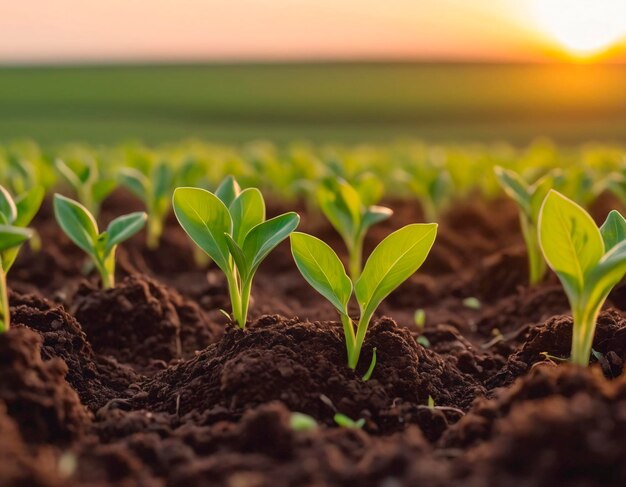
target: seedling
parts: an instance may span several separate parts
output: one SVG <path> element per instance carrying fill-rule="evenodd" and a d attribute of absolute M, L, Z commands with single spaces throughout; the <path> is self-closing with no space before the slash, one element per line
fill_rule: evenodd
<path fill-rule="evenodd" d="M 361 418 L 356 421 L 345 415 L 337 412 L 334 416 L 334 420 L 337 425 L 343 428 L 352 429 L 362 429 L 365 424 L 365 419 Z"/>
<path fill-rule="evenodd" d="M 73 161 L 69 163 L 57 158 L 54 163 L 56 168 L 59 173 L 75 193 L 79 202 L 93 215 L 97 217 L 99 215 L 101 203 L 115 188 L 117 183 L 114 179 L 102 178 L 99 172 L 96 162 L 91 158 L 86 158 L 81 161 Z"/>
<path fill-rule="evenodd" d="M 598 314 L 611 290 L 623 277 L 626 272 L 626 221 L 618 211 L 611 211 L 603 225 L 599 229 L 589 214 L 581 206 L 552 189 L 543 203 L 539 219 L 539 239 L 542 250 L 548 264 L 557 274 L 567 295 L 572 311 L 574 325 L 572 338 L 571 361 L 580 365 L 588 365 Z"/>
<path fill-rule="evenodd" d="M 464 299 L 463 299 L 462 303 L 464 307 L 474 310 L 480 310 L 482 306 L 482 304 L 478 298 L 474 297 L 468 297 Z"/>
<path fill-rule="evenodd" d="M 412 224 L 394 232 L 385 238 L 374 250 L 366 262 L 363 272 L 353 285 L 337 255 L 328 245 L 319 239 L 307 234 L 295 232 L 291 235 L 291 249 L 296 265 L 307 282 L 333 305 L 339 313 L 343 326 L 348 358 L 349 368 L 356 369 L 367 330 L 374 313 L 382 301 L 403 282 L 411 276 L 424 262 L 435 240 L 438 224 Z M 353 323 L 348 312 L 348 306 L 353 290 L 360 309 L 360 317 L 355 331 Z"/>
<path fill-rule="evenodd" d="M 129 168 L 122 168 L 119 175 L 122 184 L 126 187 L 136 196 L 143 201 L 147 211 L 148 217 L 146 228 L 146 242 L 149 249 L 157 249 L 163 231 L 165 218 L 170 208 L 170 201 L 173 183 L 173 174 L 169 164 L 162 162 L 151 167 L 147 175 L 137 169 Z"/>
<path fill-rule="evenodd" d="M 542 281 L 547 270 L 546 263 L 542 255 L 538 239 L 538 222 L 541 206 L 548 192 L 554 184 L 554 178 L 551 174 L 545 176 L 529 186 L 516 172 L 495 166 L 494 170 L 500 184 L 508 196 L 512 198 L 518 205 L 520 224 L 528 255 L 529 271 L 529 282 L 532 287 Z"/>
<path fill-rule="evenodd" d="M 424 309 L 420 308 L 415 311 L 414 316 L 414 322 L 417 328 L 421 331 L 424 329 L 426 321 L 426 314 Z"/>
<path fill-rule="evenodd" d="M 39 209 L 44 195 L 44 190 L 40 187 L 35 187 L 27 193 L 15 200 L 11 196 L 5 188 L 0 185 L 0 333 L 8 330 L 10 326 L 10 319 L 7 282 L 6 277 L 18 254 L 21 245 L 34 235 L 34 231 L 25 227 L 30 223 Z"/>
<path fill-rule="evenodd" d="M 329 179 L 317 189 L 317 200 L 321 210 L 344 241 L 349 255 L 349 270 L 351 278 L 355 281 L 360 277 L 362 262 L 363 244 L 367 230 L 373 225 L 389 218 L 393 212 L 388 208 L 373 205 L 367 206 L 363 204 L 363 199 L 354 187 L 342 179 Z"/>
<path fill-rule="evenodd" d="M 312 431 L 318 428 L 318 424 L 314 418 L 306 414 L 297 412 L 293 412 L 290 416 L 290 426 L 292 430 L 297 431 Z"/>
<path fill-rule="evenodd" d="M 100 274 L 103 288 L 112 288 L 115 284 L 115 256 L 118 245 L 131 237 L 144 227 L 147 217 L 146 212 L 137 212 L 121 216 L 111 221 L 106 230 L 100 233 L 94 216 L 80 203 L 59 194 L 54 194 L 54 213 L 58 224 L 71 241 L 89 255 Z"/>
<path fill-rule="evenodd" d="M 424 217 L 426 221 L 438 221 L 442 211 L 450 201 L 454 193 L 454 185 L 449 171 L 444 165 L 432 162 L 429 164 L 423 164 L 416 165 L 409 170 L 401 170 L 397 172 L 400 181 L 407 185 L 410 190 L 418 199 L 422 207 Z"/>
<path fill-rule="evenodd" d="M 193 241 L 210 257 L 226 276 L 231 302 L 234 321 L 242 328 L 246 325 L 252 283 L 254 276 L 260 265 L 273 249 L 291 234 L 299 224 L 300 218 L 296 213 L 291 212 L 266 220 L 264 199 L 260 191 L 254 187 L 241 191 L 234 178 L 227 178 L 219 187 L 214 194 L 204 189 L 184 187 L 175 189 L 173 200 L 174 212 L 181 226 Z"/>

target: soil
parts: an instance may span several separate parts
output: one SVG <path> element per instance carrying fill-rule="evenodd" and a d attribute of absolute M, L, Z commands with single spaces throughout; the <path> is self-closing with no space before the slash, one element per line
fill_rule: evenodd
<path fill-rule="evenodd" d="M 472 195 L 454 204 L 441 220 L 437 242 L 424 266 L 383 303 L 368 332 L 357 370 L 348 369 L 342 331 L 333 308 L 311 289 L 296 270 L 285 242 L 262 265 L 255 281 L 248 325 L 244 331 L 230 323 L 221 311 L 230 308 L 226 284 L 216 267 L 198 260 L 191 243 L 170 214 L 160 248 L 149 252 L 141 234 L 119 247 L 117 286 L 101 291 L 97 277 L 87 271 L 85 256 L 58 231 L 47 202 L 34 223 L 44 242 L 41 249 L 25 248 L 9 277 L 12 327 L 0 340 L 0 486 L 304 486 L 545 486 L 626 486 L 626 379 L 623 373 L 626 350 L 626 283 L 616 287 L 599 318 L 590 368 L 580 368 L 567 363 L 572 327 L 567 299 L 554 275 L 535 288 L 528 287 L 526 257 L 514 205 L 504 198 L 491 201 Z M 391 230 L 422 219 L 421 209 L 412 201 L 390 200 L 393 218 L 373 228 L 366 243 L 366 253 Z M 345 257 L 341 240 L 319 215 L 308 214 L 305 204 L 292 204 L 303 215 L 300 230 L 322 237 Z M 105 202 L 100 218 L 103 224 L 119 214 L 142 208 L 129 194 L 117 191 Z M 294 412 L 307 414 L 316 421 L 311 429 L 295 430 L 290 422 Z M 340 427 L 333 421 L 337 412 L 365 423 L 361 429 Z M 604 195 L 592 213 L 600 220 L 615 203 Z M 377 363 L 370 381 L 361 380 L 376 347 Z M 425 311 L 425 327 L 418 330 L 413 317 L 417 308 Z M 286 204 L 269 203 L 270 215 L 287 210 Z"/>

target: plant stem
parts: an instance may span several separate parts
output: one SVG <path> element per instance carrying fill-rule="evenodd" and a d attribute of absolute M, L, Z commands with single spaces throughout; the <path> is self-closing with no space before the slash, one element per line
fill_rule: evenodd
<path fill-rule="evenodd" d="M 10 324 L 10 312 L 8 296 L 8 289 L 6 283 L 6 274 L 3 269 L 0 262 L 0 333 L 3 333 L 9 330 Z"/>
<path fill-rule="evenodd" d="M 147 247 L 151 250 L 155 250 L 159 245 L 160 237 L 162 233 L 163 227 L 161 218 L 159 216 L 151 214 L 148 219 L 147 224 L 146 243 Z"/>
<path fill-rule="evenodd" d="M 543 279 L 547 270 L 547 266 L 541 250 L 537 233 L 537 228 L 529 222 L 527 217 L 523 215 L 520 215 L 521 227 L 527 250 L 529 269 L 529 282 L 532 287 L 540 283 Z"/>
<path fill-rule="evenodd" d="M 584 306 L 588 303 L 583 303 L 574 309 L 573 316 L 573 328 L 571 356 L 571 362 L 583 366 L 588 366 L 594 337 L 597 319 L 602 303 L 597 307 Z"/>
<path fill-rule="evenodd" d="M 349 253 L 349 270 L 350 276 L 353 282 L 354 282 L 360 277 L 362 261 L 363 245 L 364 236 L 358 236 L 354 242 L 348 249 Z"/>
<path fill-rule="evenodd" d="M 343 326 L 345 340 L 349 366 L 352 368 L 355 368 L 351 366 L 353 359 L 353 355 L 355 351 L 355 345 L 356 341 L 353 324 L 350 318 L 347 313 L 340 315 Z"/>
<path fill-rule="evenodd" d="M 99 258 L 94 259 L 96 267 L 98 270 L 101 277 L 102 285 L 103 289 L 109 289 L 115 287 L 115 257 L 116 249 L 113 249 L 108 257 L 103 260 Z"/>
<path fill-rule="evenodd" d="M 370 312 L 366 313 L 362 313 L 358 323 L 354 349 L 349 366 L 350 368 L 355 369 L 358 363 L 360 356 L 361 351 L 364 341 L 365 337 L 372 315 Z"/>
<path fill-rule="evenodd" d="M 236 275 L 235 276 L 234 271 L 227 274 L 227 278 L 229 293 L 231 301 L 232 312 L 234 320 L 239 326 L 241 329 L 245 328 L 245 321 L 242 320 L 241 309 L 241 305 L 242 301 Z"/>

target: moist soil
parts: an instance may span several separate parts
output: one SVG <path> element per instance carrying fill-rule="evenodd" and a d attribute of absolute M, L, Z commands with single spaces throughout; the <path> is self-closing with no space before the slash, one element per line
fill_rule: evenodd
<path fill-rule="evenodd" d="M 41 249 L 24 248 L 9 277 L 12 328 L 0 337 L 0 486 L 324 486 L 604 486 L 626 486 L 626 379 L 623 373 L 626 354 L 626 284 L 616 287 L 599 318 L 590 368 L 581 368 L 566 363 L 573 329 L 567 301 L 554 275 L 535 288 L 528 287 L 526 257 L 514 206 L 508 201 L 470 197 L 453 205 L 443 217 L 434 249 L 422 268 L 383 303 L 368 332 L 360 363 L 354 371 L 347 367 L 343 332 L 332 307 L 311 289 L 296 270 L 285 242 L 260 267 L 254 286 L 249 323 L 244 331 L 230 323 L 222 311 L 230 307 L 224 278 L 211 263 L 198 261 L 191 243 L 170 216 L 160 248 L 148 251 L 140 234 L 119 248 L 117 286 L 101 291 L 83 256 L 56 227 L 48 201 L 34 223 L 44 242 Z M 423 219 L 415 202 L 387 201 L 395 216 L 370 231 L 366 252 L 392 230 Z M 305 204 L 269 204 L 270 215 L 295 208 L 303 216 L 300 229 L 321 237 L 336 249 L 344 249 L 341 240 L 319 215 L 307 213 Z M 103 224 L 118 214 L 142 208 L 140 203 L 119 190 L 105 202 L 100 219 Z M 309 429 L 293 429 L 292 413 L 307 413 L 317 424 Z M 362 428 L 339 427 L 333 420 L 337 412 L 364 423 Z M 616 203 L 603 196 L 592 213 L 601 220 Z M 424 309 L 426 325 L 419 330 L 413 321 L 416 309 Z M 370 380 L 362 381 L 376 347 L 377 363 Z M 470 296 L 480 306 L 468 306 Z"/>

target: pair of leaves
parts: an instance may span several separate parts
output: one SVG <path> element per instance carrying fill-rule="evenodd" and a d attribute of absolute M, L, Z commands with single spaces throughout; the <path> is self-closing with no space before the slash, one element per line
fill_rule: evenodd
<path fill-rule="evenodd" d="M 403 227 L 386 237 L 374 250 L 368 259 L 361 275 L 354 285 L 347 275 L 343 265 L 333 250 L 324 242 L 313 236 L 295 231 L 291 236 L 291 248 L 297 267 L 310 285 L 330 302 L 343 315 L 348 316 L 348 305 L 353 289 L 362 314 L 368 320 L 383 300 L 422 265 L 429 253 L 436 238 L 437 224 L 414 224 Z"/>
<path fill-rule="evenodd" d="M 537 224 L 542 204 L 546 196 L 554 184 L 554 175 L 550 174 L 544 176 L 539 179 L 532 185 L 527 184 L 516 172 L 497 166 L 495 166 L 494 171 L 499 183 L 507 195 L 517 203 L 520 209 L 529 221 L 536 225 Z"/>
<path fill-rule="evenodd" d="M 147 217 L 146 212 L 136 212 L 121 216 L 111 221 L 104 233 L 99 233 L 97 222 L 92 214 L 80 203 L 59 194 L 54 195 L 54 211 L 57 222 L 73 243 L 94 258 L 102 262 L 106 260 L 112 253 L 117 245 L 128 239 L 141 230 L 145 224 Z"/>
<path fill-rule="evenodd" d="M 61 159 L 56 159 L 54 163 L 55 167 L 84 203 L 90 206 L 89 211 L 96 212 L 99 208 L 100 203 L 115 189 L 117 184 L 114 179 L 102 178 L 98 170 L 98 166 L 92 158 L 87 158 L 83 161 L 69 164 Z"/>
<path fill-rule="evenodd" d="M 173 182 L 173 174 L 169 164 L 162 162 L 155 165 L 147 175 L 137 169 L 131 168 L 122 168 L 119 173 L 120 182 L 132 192 L 137 197 L 145 203 L 147 208 L 150 208 L 156 211 L 167 205 Z"/>

